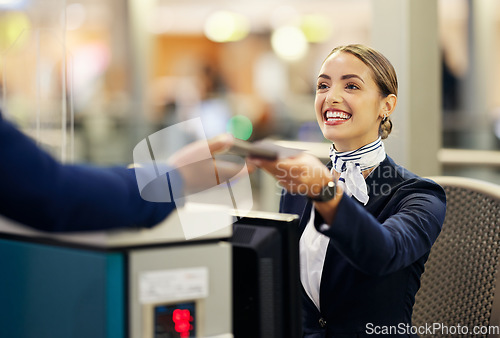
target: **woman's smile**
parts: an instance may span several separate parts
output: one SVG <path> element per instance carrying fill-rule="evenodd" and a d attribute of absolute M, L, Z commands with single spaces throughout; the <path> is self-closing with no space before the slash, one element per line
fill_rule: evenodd
<path fill-rule="evenodd" d="M 324 124 L 328 126 L 333 126 L 340 125 L 345 123 L 351 119 L 352 115 L 344 111 L 337 109 L 329 108 L 324 111 L 323 117 L 324 115 Z"/>

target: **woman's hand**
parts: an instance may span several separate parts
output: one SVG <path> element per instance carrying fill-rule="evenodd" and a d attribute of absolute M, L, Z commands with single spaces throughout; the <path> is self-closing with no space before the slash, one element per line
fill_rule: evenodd
<path fill-rule="evenodd" d="M 249 162 L 267 171 L 289 192 L 293 194 L 298 194 L 313 198 L 318 196 L 327 183 L 335 179 L 325 165 L 316 157 L 307 153 L 301 153 L 299 156 L 271 161 L 256 159 L 248 159 Z M 337 196 L 330 201 L 320 202 L 315 201 L 315 207 L 322 216 L 327 224 L 330 224 L 334 217 L 337 206 L 342 196 L 342 190 L 337 186 Z"/>
<path fill-rule="evenodd" d="M 333 180 L 331 173 L 319 159 L 307 153 L 302 153 L 295 157 L 281 159 L 274 161 L 269 161 L 250 158 L 249 162 L 254 164 L 270 173 L 285 189 L 291 193 L 314 197 L 318 195 L 326 184 Z"/>

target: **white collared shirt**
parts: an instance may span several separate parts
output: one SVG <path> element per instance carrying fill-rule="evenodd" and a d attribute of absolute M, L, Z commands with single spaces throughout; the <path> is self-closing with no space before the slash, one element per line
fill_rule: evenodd
<path fill-rule="evenodd" d="M 328 244 L 330 238 L 322 234 L 315 229 L 314 224 L 315 209 L 312 207 L 310 218 L 299 241 L 300 259 L 300 275 L 302 284 L 307 294 L 320 311 L 320 286 L 323 267 Z"/>

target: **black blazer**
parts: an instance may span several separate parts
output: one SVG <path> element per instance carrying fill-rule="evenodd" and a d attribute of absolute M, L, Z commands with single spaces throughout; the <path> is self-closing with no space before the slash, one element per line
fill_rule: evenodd
<path fill-rule="evenodd" d="M 323 222 L 320 215 L 316 213 L 316 229 L 330 238 L 324 264 L 320 286 L 320 312 L 303 290 L 303 329 L 305 337 L 354 337 L 373 336 L 377 333 L 392 333 L 396 336 L 410 336 L 411 316 L 416 293 L 420 285 L 420 277 L 431 248 L 441 230 L 445 215 L 446 201 L 444 190 L 433 181 L 421 178 L 403 168 L 388 157 L 366 178 L 370 200 L 366 206 L 344 195 L 339 204 L 335 219 L 327 230 L 321 231 L 320 226 Z M 312 204 L 306 197 L 284 193 L 280 205 L 280 212 L 302 214 L 300 225 L 302 232 L 309 220 Z"/>

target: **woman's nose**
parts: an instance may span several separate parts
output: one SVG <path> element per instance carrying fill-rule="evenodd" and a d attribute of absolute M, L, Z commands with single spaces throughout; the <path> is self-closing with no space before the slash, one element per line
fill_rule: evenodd
<path fill-rule="evenodd" d="M 342 96 L 340 92 L 334 88 L 331 88 L 326 98 L 326 103 L 330 105 L 342 102 Z"/>

